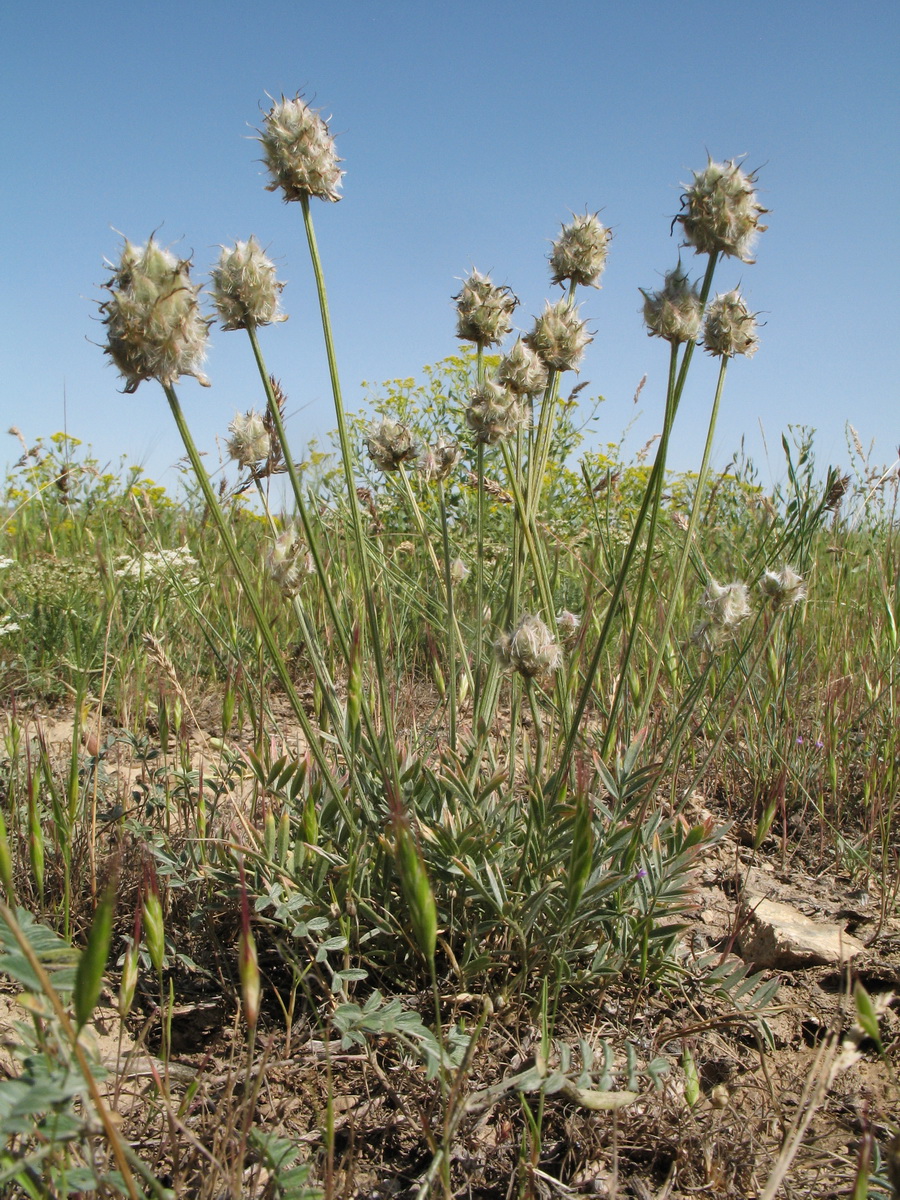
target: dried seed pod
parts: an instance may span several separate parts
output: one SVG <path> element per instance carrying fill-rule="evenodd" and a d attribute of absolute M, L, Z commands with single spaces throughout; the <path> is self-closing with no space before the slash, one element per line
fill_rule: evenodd
<path fill-rule="evenodd" d="M 325 120 L 298 95 L 293 99 L 281 98 L 266 115 L 259 140 L 263 148 L 265 164 L 274 180 L 266 188 L 271 191 L 281 188 L 286 202 L 300 200 L 304 197 L 313 196 L 336 203 L 341 197 L 338 191 L 343 173 L 340 169 L 334 142 Z"/>

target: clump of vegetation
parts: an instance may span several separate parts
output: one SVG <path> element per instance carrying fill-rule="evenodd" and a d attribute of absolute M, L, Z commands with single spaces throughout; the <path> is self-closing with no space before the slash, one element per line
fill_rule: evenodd
<path fill-rule="evenodd" d="M 329 1196 L 376 1193 L 390 1171 L 414 1194 L 544 1195 L 586 1178 L 591 1162 L 608 1162 L 616 1187 L 618 1129 L 641 1130 L 649 1112 L 679 1114 L 696 1139 L 702 1080 L 690 1044 L 696 1031 L 738 1021 L 764 1049 L 774 1037 L 766 1018 L 778 983 L 733 959 L 733 936 L 702 954 L 685 948 L 701 865 L 716 860 L 732 822 L 753 850 L 776 845 L 782 860 L 816 856 L 878 891 L 882 929 L 896 906 L 897 475 L 816 470 L 809 430 L 785 436 L 787 484 L 766 496 L 747 460 L 713 474 L 711 449 L 731 359 L 757 351 L 756 320 L 734 287 L 717 296 L 713 283 L 763 232 L 753 178 L 736 163 L 709 163 L 686 189 L 677 226 L 701 263 L 695 280 L 680 261 L 643 303 L 648 334 L 668 344 L 668 378 L 653 461 L 622 462 L 617 447 L 581 450 L 576 386 L 565 390 L 590 338 L 577 289 L 595 286 L 610 253 L 610 232 L 590 213 L 563 227 L 550 253 L 551 284 L 561 288 L 522 337 L 513 337 L 514 293 L 474 271 L 456 297 L 459 352 L 414 381 L 388 382 L 362 415 L 345 412 L 310 199 L 339 200 L 341 169 L 327 124 L 299 98 L 275 102 L 260 134 L 273 188 L 298 207 L 314 271 L 337 424 L 332 450 L 300 460 L 285 431 L 286 394 L 262 357 L 257 328 L 280 321 L 281 284 L 255 237 L 223 249 L 212 274 L 212 318 L 187 263 L 154 242 L 125 244 L 102 301 L 108 352 L 129 391 L 159 383 L 188 455 L 183 495 L 173 498 L 134 469 L 107 472 L 69 436 L 28 447 L 7 481 L 0 547 L 0 660 L 9 707 L 0 775 L 0 968 L 22 987 L 12 1060 L 0 1085 L 0 1181 L 23 1195 Z M 233 477 L 214 487 L 174 390 L 182 374 L 200 378 L 211 320 L 247 338 L 259 371 L 260 407 L 232 419 L 224 442 Z M 771 1146 L 736 1166 L 726 1136 L 689 1158 L 673 1147 L 647 1153 L 681 1187 L 738 1195 L 790 1165 Z M 720 361 L 698 472 L 669 473 L 668 446 L 698 345 Z M 339 1106 L 348 1075 L 381 1098 L 380 1147 L 358 1144 Z M 62 759 L 32 707 L 42 701 L 73 711 L 70 754 Z M 854 1025 L 880 1046 L 880 1009 L 858 988 Z M 883 1128 L 847 1177 L 877 1186 Z M 203 1058 L 209 1009 L 218 1050 Z"/>

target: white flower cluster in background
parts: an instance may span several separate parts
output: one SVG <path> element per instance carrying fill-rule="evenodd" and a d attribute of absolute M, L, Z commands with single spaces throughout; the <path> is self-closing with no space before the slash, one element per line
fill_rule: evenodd
<path fill-rule="evenodd" d="M 173 584 L 176 580 L 181 588 L 192 589 L 200 585 L 198 562 L 185 546 L 157 551 L 148 551 L 132 557 L 120 556 L 116 559 L 115 576 L 124 580 L 132 580 L 142 584 L 158 581 Z"/>

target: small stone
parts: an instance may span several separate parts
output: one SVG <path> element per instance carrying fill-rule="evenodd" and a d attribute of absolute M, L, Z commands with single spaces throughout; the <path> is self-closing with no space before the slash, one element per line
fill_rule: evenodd
<path fill-rule="evenodd" d="M 764 899 L 755 902 L 747 923 L 738 940 L 741 956 L 756 967 L 788 970 L 819 965 L 836 965 L 850 960 L 864 949 L 863 943 L 845 932 L 841 926 L 812 920 L 794 907 L 784 903 Z"/>

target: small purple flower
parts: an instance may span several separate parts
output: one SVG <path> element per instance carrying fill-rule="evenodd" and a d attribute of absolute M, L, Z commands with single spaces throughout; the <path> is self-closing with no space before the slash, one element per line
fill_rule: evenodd
<path fill-rule="evenodd" d="M 636 879 L 641 879 L 646 877 L 648 873 L 646 868 L 641 868 L 636 875 Z"/>

